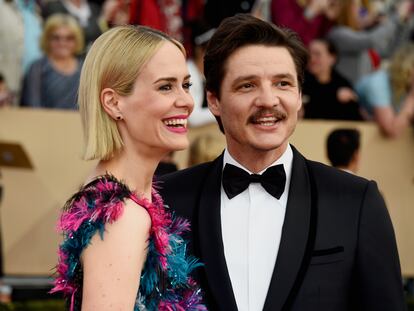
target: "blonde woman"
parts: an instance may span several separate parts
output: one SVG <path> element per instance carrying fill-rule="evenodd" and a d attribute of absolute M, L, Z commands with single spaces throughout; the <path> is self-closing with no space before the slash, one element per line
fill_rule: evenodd
<path fill-rule="evenodd" d="M 393 56 L 388 69 L 383 69 L 363 78 L 356 87 L 361 103 L 370 115 L 376 122 L 384 134 L 389 137 L 398 137 L 414 120 L 414 44 L 410 43 L 399 48 Z"/>
<path fill-rule="evenodd" d="M 68 15 L 57 14 L 50 17 L 45 24 L 43 33 L 41 37 L 41 48 L 46 55 L 32 64 L 24 79 L 21 102 L 22 106 L 65 109 L 76 109 L 76 99 L 82 62 L 76 56 L 83 50 L 84 42 L 82 31 L 76 20 Z"/>
<path fill-rule="evenodd" d="M 338 61 L 336 65 L 337 70 L 354 85 L 361 78 L 365 75 L 371 73 L 374 69 L 369 50 L 373 49 L 379 52 L 386 52 L 389 46 L 402 31 L 406 25 L 405 23 L 411 14 L 411 2 L 408 0 L 404 0 L 398 3 L 398 10 L 377 25 L 367 30 L 362 29 L 359 14 L 361 7 L 359 0 L 332 0 L 331 4 L 326 13 L 329 18 L 333 21 L 334 25 L 327 35 L 327 38 L 333 42 L 338 52 Z"/>
<path fill-rule="evenodd" d="M 152 185 L 153 175 L 159 161 L 169 152 L 186 148 L 189 144 L 187 137 L 187 119 L 193 108 L 193 101 L 189 93 L 190 79 L 185 61 L 185 51 L 181 44 L 162 33 L 145 27 L 122 26 L 111 29 L 99 37 L 92 46 L 87 56 L 82 70 L 79 91 L 79 102 L 86 142 L 85 159 L 98 159 L 98 163 L 83 187 L 67 202 L 59 224 L 64 234 L 64 240 L 60 247 L 60 256 L 57 268 L 58 275 L 53 292 L 61 291 L 68 297 L 71 310 L 150 310 L 204 310 L 199 290 L 188 274 L 198 265 L 197 261 L 186 256 L 186 243 L 180 235 L 190 227 L 186 220 L 173 218 L 164 208 L 162 200 Z"/>

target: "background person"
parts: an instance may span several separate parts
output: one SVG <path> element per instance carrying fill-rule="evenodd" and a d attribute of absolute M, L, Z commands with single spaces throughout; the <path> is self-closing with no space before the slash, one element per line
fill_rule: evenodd
<path fill-rule="evenodd" d="M 82 62 L 77 56 L 83 50 L 84 42 L 82 32 L 75 19 L 67 15 L 57 14 L 50 17 L 45 24 L 41 40 L 41 46 L 45 56 L 33 63 L 24 78 L 21 100 L 21 105 L 36 108 L 77 109 L 77 95 Z"/>
<path fill-rule="evenodd" d="M 370 117 L 375 121 L 384 135 L 391 138 L 396 138 L 405 130 L 410 126 L 414 119 L 414 43 L 410 43 L 402 46 L 396 52 L 391 59 L 389 66 L 363 78 L 357 83 L 356 90 L 360 98 L 361 104 Z"/>
<path fill-rule="evenodd" d="M 338 128 L 329 133 L 326 144 L 328 158 L 332 166 L 341 169 L 350 173 L 356 174 L 358 171 L 360 159 L 360 132 L 355 129 Z"/>

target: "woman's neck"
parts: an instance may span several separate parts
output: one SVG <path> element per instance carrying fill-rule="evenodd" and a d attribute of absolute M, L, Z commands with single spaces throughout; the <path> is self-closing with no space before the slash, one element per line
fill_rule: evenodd
<path fill-rule="evenodd" d="M 121 180 L 133 191 L 138 195 L 141 195 L 150 200 L 151 199 L 152 183 L 154 173 L 159 161 L 159 159 L 152 157 L 146 157 L 140 154 L 129 153 L 125 151 L 122 151 L 109 160 L 103 160 L 99 162 L 92 175 L 91 179 L 97 176 L 107 174 L 114 175 L 117 179 Z"/>

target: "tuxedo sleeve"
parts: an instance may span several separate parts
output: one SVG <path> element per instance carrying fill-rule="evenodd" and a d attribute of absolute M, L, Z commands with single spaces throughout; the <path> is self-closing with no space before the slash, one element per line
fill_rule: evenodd
<path fill-rule="evenodd" d="M 384 201 L 378 190 L 376 183 L 372 181 L 368 183 L 360 211 L 358 240 L 355 277 L 354 287 L 356 302 L 356 310 L 395 311 L 406 310 L 404 299 L 400 265 L 394 231 L 390 217 Z"/>

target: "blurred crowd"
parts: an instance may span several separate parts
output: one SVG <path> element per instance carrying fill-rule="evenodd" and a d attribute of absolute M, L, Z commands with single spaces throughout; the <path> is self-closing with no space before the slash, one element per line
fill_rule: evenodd
<path fill-rule="evenodd" d="M 295 30 L 309 49 L 309 60 L 303 88 L 303 108 L 300 113 L 302 118 L 344 120 L 374 120 L 387 137 L 397 137 L 414 123 L 414 6 L 412 0 L 229 0 L 224 2 L 216 0 L 0 0 L 0 106 L 20 106 L 42 108 L 77 109 L 76 99 L 82 61 L 92 42 L 104 31 L 121 24 L 145 25 L 164 31 L 183 43 L 188 51 L 188 65 L 193 85 L 191 92 L 195 101 L 195 108 L 190 120 L 192 127 L 214 122 L 213 116 L 209 113 L 204 89 L 203 66 L 203 56 L 206 45 L 214 30 L 225 17 L 240 13 L 249 13 L 273 23 Z"/>

